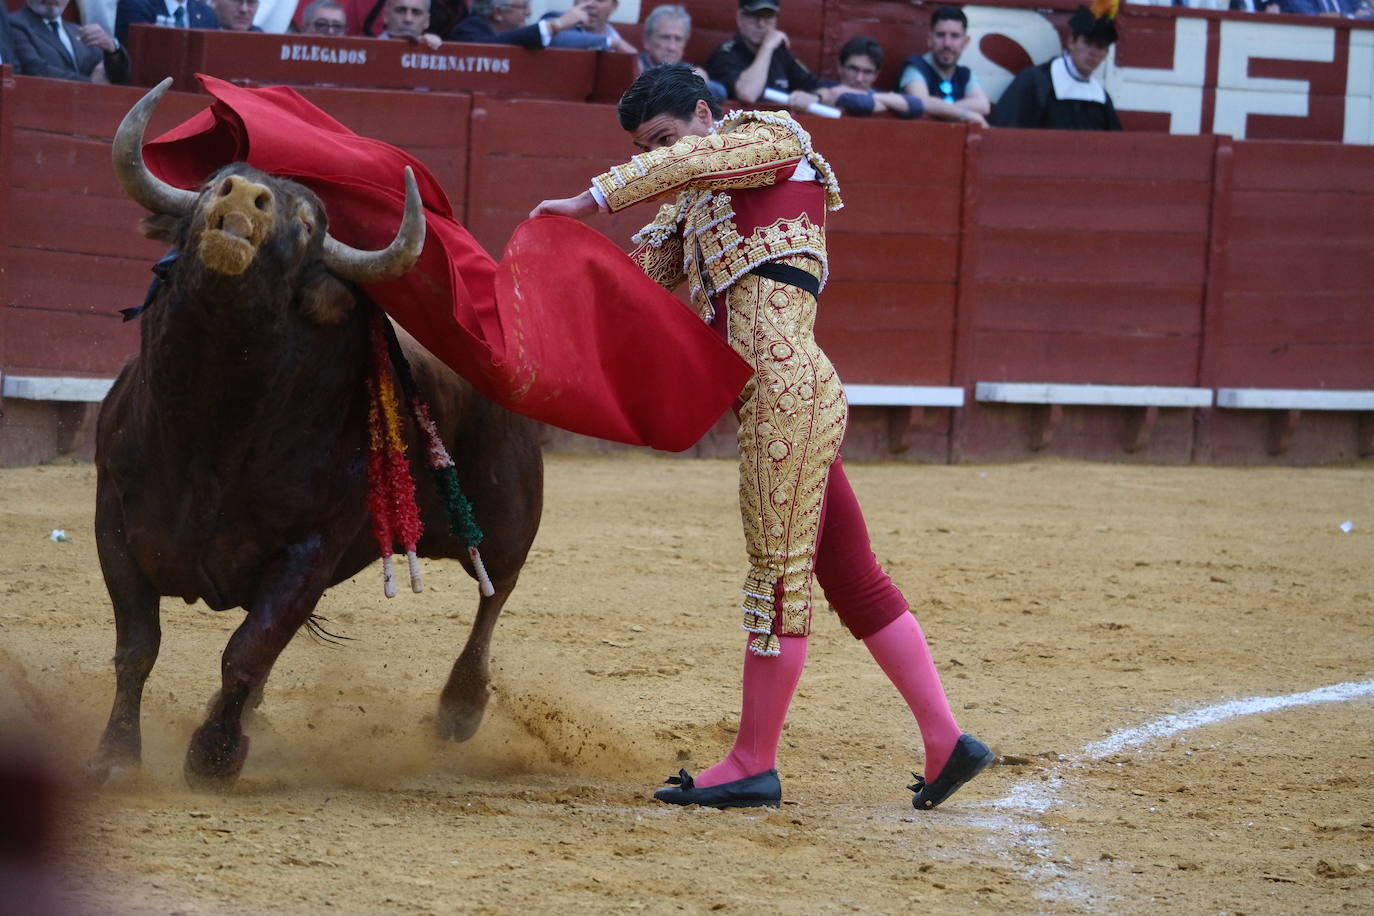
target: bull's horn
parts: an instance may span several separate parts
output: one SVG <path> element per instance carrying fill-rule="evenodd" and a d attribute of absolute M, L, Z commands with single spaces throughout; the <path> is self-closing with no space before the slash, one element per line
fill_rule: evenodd
<path fill-rule="evenodd" d="M 170 76 L 145 94 L 124 117 L 112 143 L 112 158 L 115 174 L 125 193 L 137 203 L 154 213 L 181 216 L 190 211 L 198 195 L 194 192 L 172 186 L 152 175 L 147 168 L 142 155 L 143 140 L 147 124 L 155 107 L 173 82 Z"/>
<path fill-rule="evenodd" d="M 327 266 L 339 276 L 357 283 L 371 283 L 384 281 L 400 276 L 410 269 L 418 258 L 423 247 L 426 230 L 422 203 L 412 169 L 408 165 L 405 169 L 406 203 L 401 224 L 394 239 L 386 248 L 379 251 L 364 251 L 353 248 L 327 235 L 324 244 L 324 255 Z"/>

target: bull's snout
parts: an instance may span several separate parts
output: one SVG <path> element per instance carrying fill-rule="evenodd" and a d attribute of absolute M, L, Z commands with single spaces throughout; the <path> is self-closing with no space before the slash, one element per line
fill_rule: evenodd
<path fill-rule="evenodd" d="M 275 220 L 274 193 L 268 186 L 241 175 L 230 175 L 223 178 L 204 201 L 204 223 L 199 248 L 199 257 L 208 268 L 221 274 L 238 275 L 248 268 L 262 243 L 271 232 Z"/>

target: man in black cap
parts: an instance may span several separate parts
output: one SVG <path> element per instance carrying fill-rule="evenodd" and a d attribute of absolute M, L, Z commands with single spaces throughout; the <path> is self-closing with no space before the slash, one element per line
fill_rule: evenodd
<path fill-rule="evenodd" d="M 1105 59 L 1111 44 L 1117 41 L 1114 7 L 1100 16 L 1086 6 L 1079 6 L 1069 21 L 1071 37 L 1063 52 L 1051 61 L 1021 71 L 1004 92 L 988 120 L 991 126 L 1036 128 L 1121 131 L 1122 127 L 1110 97 L 1101 83 L 1091 78 L 1093 73 Z"/>
<path fill-rule="evenodd" d="M 748 103 L 758 102 L 767 88 L 787 94 L 787 107 L 802 110 L 819 100 L 816 93 L 822 84 L 818 77 L 797 60 L 788 47 L 789 37 L 778 28 L 779 0 L 740 0 L 737 15 L 738 33 L 714 52 L 705 66 L 710 78 L 723 86 L 729 98 Z"/>

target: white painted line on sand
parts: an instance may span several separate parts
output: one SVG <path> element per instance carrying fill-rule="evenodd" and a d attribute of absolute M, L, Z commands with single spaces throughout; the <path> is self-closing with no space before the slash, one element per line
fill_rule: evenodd
<path fill-rule="evenodd" d="M 1082 753 L 1084 759 L 1096 759 L 1184 731 L 1243 716 L 1270 712 L 1292 707 L 1321 703 L 1346 701 L 1362 696 L 1374 695 L 1374 679 L 1357 682 L 1346 682 L 1301 693 L 1270 697 L 1255 697 L 1230 701 L 1179 714 L 1169 715 L 1137 727 L 1123 730 L 1085 746 Z"/>

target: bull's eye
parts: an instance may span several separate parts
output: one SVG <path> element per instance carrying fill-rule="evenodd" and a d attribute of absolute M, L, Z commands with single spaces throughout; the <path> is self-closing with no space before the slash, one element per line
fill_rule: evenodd
<path fill-rule="evenodd" d="M 265 192 L 255 198 L 255 206 L 261 211 L 267 211 L 270 205 L 271 199 L 271 195 Z"/>

